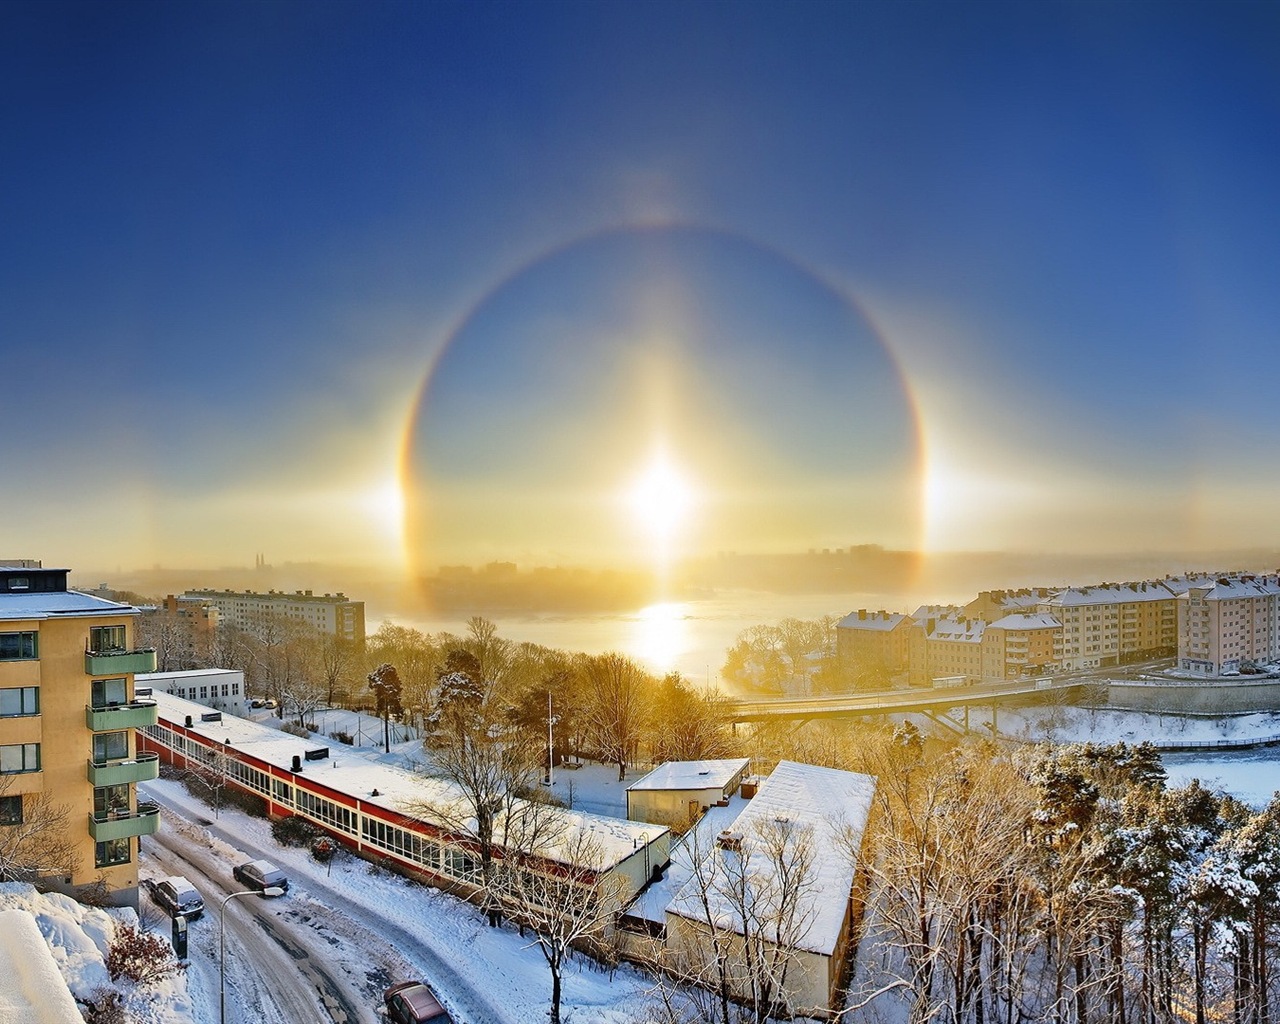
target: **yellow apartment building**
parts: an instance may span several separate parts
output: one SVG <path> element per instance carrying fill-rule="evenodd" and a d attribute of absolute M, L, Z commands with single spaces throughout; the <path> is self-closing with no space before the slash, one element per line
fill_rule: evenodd
<path fill-rule="evenodd" d="M 138 755 L 134 730 L 157 723 L 156 704 L 134 699 L 134 674 L 155 670 L 154 651 L 134 649 L 137 608 L 67 589 L 68 569 L 42 568 L 40 561 L 0 561 L 0 829 L 21 825 L 28 814 L 38 813 L 38 795 L 65 811 L 65 837 L 73 851 L 69 865 L 30 865 L 45 887 L 74 894 L 98 886 L 110 904 L 138 906 L 138 841 L 159 829 L 158 808 L 137 800 L 136 783 L 158 777 L 157 755 Z"/>

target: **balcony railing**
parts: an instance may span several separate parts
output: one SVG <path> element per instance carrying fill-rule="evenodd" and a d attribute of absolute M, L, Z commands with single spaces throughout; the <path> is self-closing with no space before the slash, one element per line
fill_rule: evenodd
<path fill-rule="evenodd" d="M 134 673 L 147 673 L 156 671 L 157 662 L 156 653 L 153 647 L 133 650 L 118 649 L 98 651 L 85 650 L 85 668 L 86 674 L 97 676 L 112 675 L 122 675 Z"/>
<path fill-rule="evenodd" d="M 157 724 L 157 705 L 155 701 L 140 700 L 126 703 L 110 704 L 98 707 L 90 705 L 86 707 L 86 727 L 93 732 L 115 731 L 131 728 L 143 728 Z"/>
<path fill-rule="evenodd" d="M 89 831 L 92 838 L 97 842 L 154 834 L 158 831 L 160 822 L 158 805 L 147 802 L 139 802 L 137 811 L 122 810 L 95 812 L 89 815 Z"/>
<path fill-rule="evenodd" d="M 102 762 L 89 761 L 87 773 L 89 782 L 96 787 L 101 787 L 149 781 L 159 777 L 159 758 L 157 753 L 144 753 L 131 760 L 114 760 Z"/>

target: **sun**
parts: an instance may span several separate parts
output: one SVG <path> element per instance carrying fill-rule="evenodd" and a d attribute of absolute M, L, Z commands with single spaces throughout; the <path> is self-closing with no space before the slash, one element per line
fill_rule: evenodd
<path fill-rule="evenodd" d="M 631 485 L 627 493 L 628 503 L 634 518 L 662 549 L 661 554 L 668 553 L 665 549 L 679 531 L 687 522 L 694 504 L 694 490 L 687 480 L 663 453 L 659 452 Z"/>

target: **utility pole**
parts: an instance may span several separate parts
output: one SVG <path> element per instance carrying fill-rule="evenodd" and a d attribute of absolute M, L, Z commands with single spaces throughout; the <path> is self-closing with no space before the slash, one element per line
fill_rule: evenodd
<path fill-rule="evenodd" d="M 552 704 L 552 696 L 550 688 L 548 690 L 548 784 L 549 788 L 553 786 L 554 778 L 554 754 Z"/>

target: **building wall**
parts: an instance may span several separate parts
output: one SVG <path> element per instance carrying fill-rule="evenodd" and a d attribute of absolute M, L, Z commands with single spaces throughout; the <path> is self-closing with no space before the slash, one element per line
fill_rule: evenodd
<path fill-rule="evenodd" d="M 630 790 L 627 794 L 627 818 L 634 821 L 652 822 L 675 827 L 684 827 L 696 820 L 699 816 L 725 796 L 724 790 L 718 786 L 706 789 L 666 790 Z"/>
<path fill-rule="evenodd" d="M 94 788 L 89 777 L 89 763 L 93 756 L 93 733 L 88 727 L 86 708 L 91 702 L 93 677 L 86 673 L 85 655 L 92 626 L 126 626 L 127 646 L 134 644 L 134 616 L 70 616 L 44 619 L 0 621 L 0 632 L 38 632 L 38 660 L 0 662 L 0 688 L 37 686 L 39 690 L 39 716 L 0 719 L 0 744 L 39 743 L 41 771 L 7 775 L 7 794 L 46 793 L 56 804 L 66 806 L 68 835 L 76 847 L 78 863 L 71 877 L 53 885 L 69 892 L 102 880 L 113 903 L 137 906 L 138 866 L 138 838 L 129 838 L 129 860 L 123 864 L 100 866 L 95 865 L 96 843 L 89 830 L 89 818 L 94 810 Z M 126 700 L 133 700 L 133 674 L 113 675 L 104 678 L 125 678 Z M 135 730 L 127 729 L 127 759 L 132 760 L 136 752 Z M 136 785 L 128 783 L 128 809 L 137 810 Z"/>
<path fill-rule="evenodd" d="M 695 972 L 704 985 L 714 983 L 713 955 L 718 943 L 727 954 L 732 995 L 739 999 L 748 999 L 750 994 L 750 976 L 743 965 L 745 960 L 743 936 L 735 933 L 713 934 L 708 925 L 667 911 L 665 945 L 675 959 L 677 971 Z M 841 964 L 837 958 L 795 948 L 781 952 L 774 943 L 762 942 L 767 951 L 762 958 L 777 957 L 779 963 L 787 962 L 786 993 L 792 1009 L 806 1016 L 824 1016 L 831 1012 L 841 977 Z"/>
<path fill-rule="evenodd" d="M 138 675 L 135 680 L 138 687 L 148 687 L 243 717 L 249 712 L 243 671 L 227 669 L 198 669 L 185 671 L 147 673 Z"/>
<path fill-rule="evenodd" d="M 908 648 L 911 620 L 908 616 L 886 613 L 882 611 L 870 612 L 860 610 L 841 621 L 836 630 L 837 657 L 843 669 L 853 672 L 881 669 L 892 675 L 908 669 Z"/>

